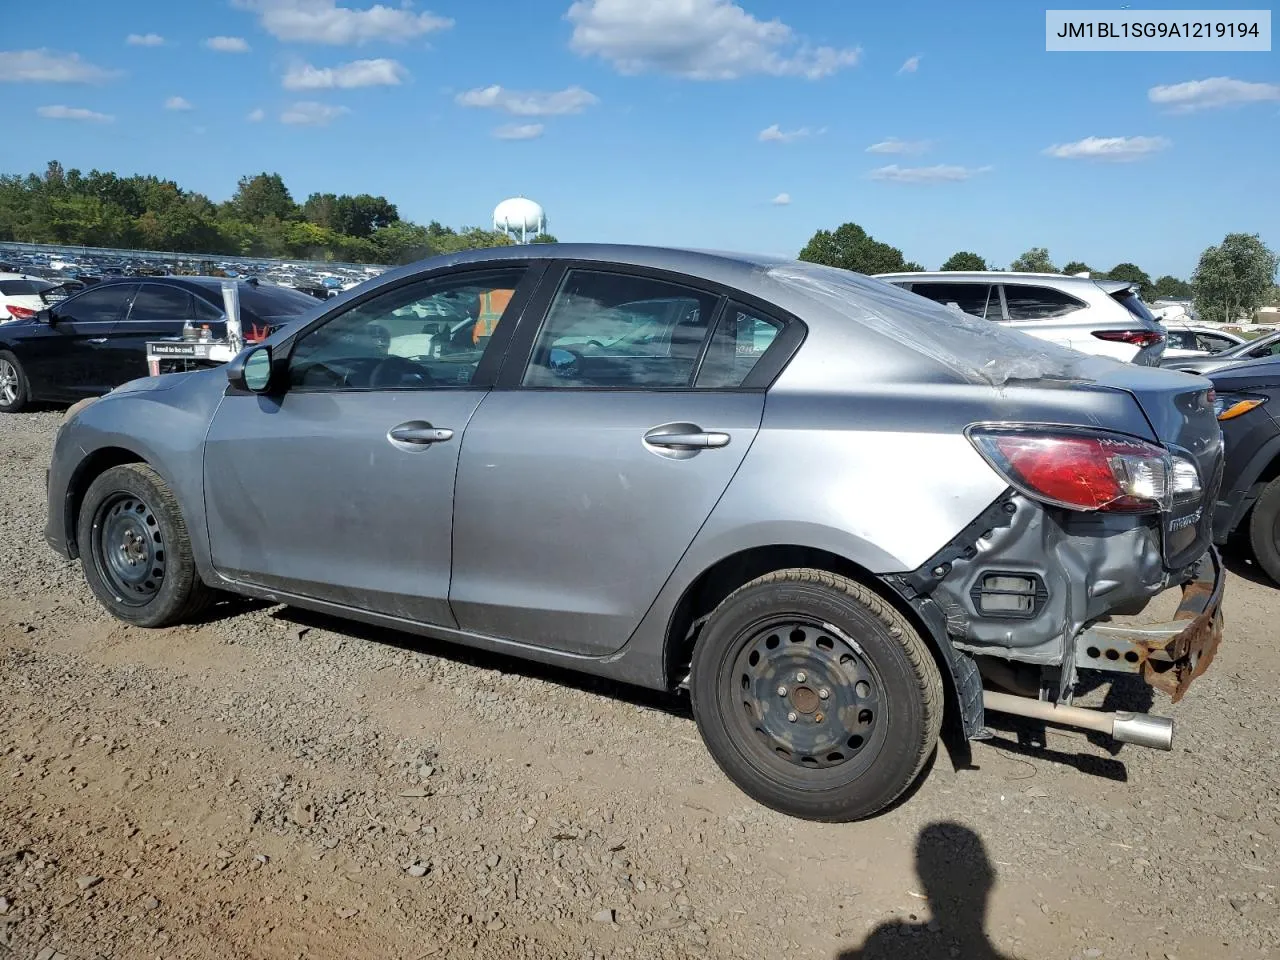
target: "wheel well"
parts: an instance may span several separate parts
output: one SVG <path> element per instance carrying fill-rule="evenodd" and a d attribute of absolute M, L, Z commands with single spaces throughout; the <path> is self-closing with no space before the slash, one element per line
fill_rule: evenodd
<path fill-rule="evenodd" d="M 1280 477 L 1280 455 L 1276 455 L 1264 468 L 1259 475 L 1256 482 L 1264 485 Z"/>
<path fill-rule="evenodd" d="M 96 478 L 113 467 L 128 463 L 138 463 L 145 462 L 144 458 L 125 448 L 109 447 L 96 450 L 80 463 L 73 474 L 67 490 L 65 524 L 67 541 L 73 553 L 78 555 L 78 546 L 75 542 L 79 514 L 85 493 Z"/>
<path fill-rule="evenodd" d="M 673 612 L 665 644 L 664 665 L 668 686 L 673 689 L 681 684 L 688 673 L 698 632 L 693 629 L 697 622 L 711 613 L 723 600 L 740 587 L 761 576 L 778 570 L 798 567 L 818 569 L 844 576 L 874 591 L 910 621 L 933 649 L 935 642 L 932 633 L 913 609 L 869 571 L 844 557 L 820 549 L 790 545 L 772 545 L 746 550 L 722 559 L 704 572 L 688 587 Z M 932 650 L 945 677 L 947 669 L 939 651 Z"/>

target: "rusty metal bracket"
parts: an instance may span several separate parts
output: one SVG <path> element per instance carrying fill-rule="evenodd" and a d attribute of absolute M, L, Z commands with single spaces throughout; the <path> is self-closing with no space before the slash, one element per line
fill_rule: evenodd
<path fill-rule="evenodd" d="M 1183 596 L 1173 619 L 1166 623 L 1133 627 L 1101 623 L 1087 628 L 1076 638 L 1076 667 L 1128 673 L 1141 674 L 1149 685 L 1170 695 L 1175 703 L 1181 699 L 1193 681 L 1208 669 L 1222 640 L 1223 620 L 1221 609 L 1225 580 L 1223 565 L 1216 548 L 1211 547 L 1198 565 L 1193 579 L 1183 585 Z"/>

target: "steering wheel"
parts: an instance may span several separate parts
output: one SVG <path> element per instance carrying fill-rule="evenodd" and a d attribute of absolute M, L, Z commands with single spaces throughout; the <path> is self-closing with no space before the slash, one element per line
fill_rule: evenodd
<path fill-rule="evenodd" d="M 372 388 L 417 387 L 431 386 L 433 382 L 431 375 L 425 368 L 409 359 L 395 355 L 391 355 L 380 361 L 373 368 L 370 374 L 369 384 Z"/>

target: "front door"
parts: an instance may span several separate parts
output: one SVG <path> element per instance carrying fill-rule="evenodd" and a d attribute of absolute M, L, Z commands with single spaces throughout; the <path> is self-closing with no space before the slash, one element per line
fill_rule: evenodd
<path fill-rule="evenodd" d="M 287 384 L 273 397 L 229 393 L 217 411 L 205 443 L 205 497 L 214 567 L 228 578 L 424 623 L 454 626 L 448 603 L 454 482 L 464 430 L 485 395 L 513 322 L 504 315 L 492 337 L 458 337 L 446 347 L 419 352 L 443 317 L 477 320 L 480 298 L 496 290 L 517 290 L 506 311 L 518 315 L 534 273 L 518 265 L 409 281 L 381 290 L 304 330 L 289 350 Z"/>
<path fill-rule="evenodd" d="M 111 378 L 116 385 L 149 375 L 146 355 L 146 344 L 150 341 L 180 339 L 186 322 L 194 322 L 194 299 L 191 293 L 175 285 L 144 282 L 134 296 L 129 310 L 112 331 L 108 348 Z"/>
<path fill-rule="evenodd" d="M 37 396 L 50 398 L 71 399 L 104 394 L 119 383 L 111 380 L 110 337 L 118 318 L 124 314 L 138 286 L 130 283 L 100 285 L 51 306 L 52 322 L 37 329 L 23 345 L 23 360 Z"/>
<path fill-rule="evenodd" d="M 567 271 L 530 350 L 526 345 L 509 388 L 492 391 L 470 421 L 463 445 L 455 496 L 452 607 L 461 629 L 585 655 L 605 655 L 624 645 L 728 485 L 758 431 L 764 407 L 764 391 L 740 389 L 747 374 L 782 326 L 694 285 L 591 268 Z"/>

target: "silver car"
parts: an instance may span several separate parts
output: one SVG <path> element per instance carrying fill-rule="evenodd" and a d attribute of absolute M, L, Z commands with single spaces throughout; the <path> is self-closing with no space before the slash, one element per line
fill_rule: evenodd
<path fill-rule="evenodd" d="M 147 627 L 181 623 L 222 590 L 313 609 L 665 690 L 688 688 L 697 724 L 715 761 L 754 799 L 800 817 L 841 821 L 882 811 L 919 776 L 946 721 L 962 739 L 986 736 L 986 709 L 1104 730 L 1121 739 L 1169 748 L 1173 729 L 1166 718 L 1093 712 L 1070 705 L 1081 671 L 1139 675 L 1176 699 L 1208 664 L 1221 635 L 1222 570 L 1210 545 L 1210 508 L 1221 471 L 1220 434 L 1204 379 L 1090 358 L 951 311 L 877 280 L 797 261 L 637 247 L 565 244 L 461 253 L 398 269 L 333 299 L 322 313 L 247 350 L 225 368 L 138 380 L 71 412 L 58 433 L 49 474 L 47 540 L 61 556 L 80 559 L 88 586 L 115 617 Z M 1185 590 L 1175 621 L 1129 631 L 1109 619 L 1171 586 Z M 477 319 L 440 345 L 414 333 L 443 313 L 442 303 Z"/>
<path fill-rule="evenodd" d="M 1166 347 L 1166 332 L 1139 296 L 1137 285 L 1126 281 L 1100 280 L 1074 276 L 1004 272 L 889 273 L 878 276 L 897 286 L 970 315 L 1001 323 L 1036 337 L 1086 353 L 1096 354 L 1142 365 L 1157 365 Z"/>
<path fill-rule="evenodd" d="M 1280 356 L 1280 332 L 1274 332 L 1239 344 L 1208 356 L 1182 357 L 1166 358 L 1161 361 L 1161 366 L 1199 375 L 1209 375 L 1232 365 L 1254 360 L 1269 359 Z"/>

